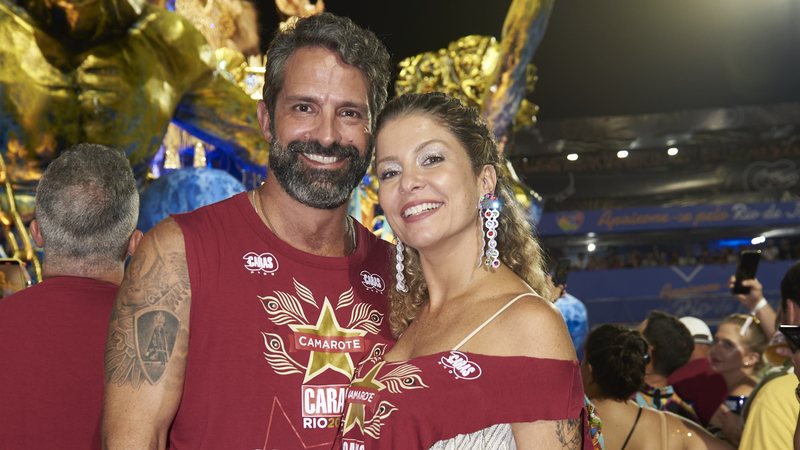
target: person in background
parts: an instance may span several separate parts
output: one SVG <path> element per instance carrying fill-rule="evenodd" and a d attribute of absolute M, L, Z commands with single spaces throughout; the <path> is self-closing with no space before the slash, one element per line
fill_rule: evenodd
<path fill-rule="evenodd" d="M 577 354 L 579 359 L 582 358 L 583 347 L 588 331 L 588 312 L 585 304 L 578 299 L 562 289 L 562 295 L 555 300 L 555 304 L 564 319 Z"/>
<path fill-rule="evenodd" d="M 748 396 L 757 383 L 756 375 L 764 365 L 762 355 L 767 345 L 768 341 L 760 327 L 747 321 L 747 316 L 740 314 L 734 314 L 725 318 L 721 323 L 715 335 L 715 340 L 710 352 L 709 356 L 712 369 L 724 377 L 728 388 L 728 397 L 725 402 L 730 411 L 739 414 Z"/>
<path fill-rule="evenodd" d="M 652 311 L 638 329 L 649 343 L 650 357 L 645 374 L 644 383 L 640 390 L 636 393 L 635 400 L 639 405 L 672 412 L 699 423 L 696 413 L 691 405 L 681 398 L 668 383 L 668 377 L 688 361 L 694 348 L 693 338 L 689 331 L 677 317 L 660 311 Z"/>
<path fill-rule="evenodd" d="M 593 330 L 586 341 L 585 357 L 581 365 L 583 383 L 585 392 L 595 407 L 595 411 L 602 421 L 605 450 L 732 449 L 730 445 L 716 438 L 692 421 L 666 411 L 660 411 L 637 404 L 630 398 L 643 383 L 650 356 L 648 342 L 636 331 L 612 324 L 604 324 Z"/>
<path fill-rule="evenodd" d="M 92 144 L 78 144 L 65 151 L 49 165 L 38 184 L 35 203 L 36 218 L 30 224 L 32 236 L 44 254 L 42 282 L 0 300 L 0 352 L 3 368 L 0 372 L 0 449 L 37 449 L 41 448 L 100 449 L 100 422 L 103 393 L 103 352 L 109 317 L 119 285 L 123 278 L 125 260 L 136 248 L 142 233 L 135 229 L 138 217 L 139 197 L 132 171 L 123 151 Z"/>
<path fill-rule="evenodd" d="M 761 328 L 747 318 L 751 317 L 740 314 L 734 314 L 725 318 L 720 325 L 715 335 L 715 341 L 709 355 L 712 369 L 724 377 L 728 390 L 728 396 L 710 421 L 711 425 L 720 429 L 725 438 L 734 444 L 738 444 L 741 434 L 743 425 L 741 414 L 744 405 L 757 383 L 756 375 L 763 366 L 762 354 L 766 348 L 768 341 Z"/>
<path fill-rule="evenodd" d="M 690 316 L 679 318 L 692 335 L 694 342 L 694 347 L 689 361 L 671 374 L 667 381 L 680 397 L 692 405 L 702 425 L 708 425 L 711 418 L 728 395 L 728 389 L 724 377 L 711 368 L 709 357 L 710 348 L 713 343 L 713 337 L 710 329 L 706 323 L 698 318 Z"/>
<path fill-rule="evenodd" d="M 787 373 L 771 379 L 757 388 L 757 392 L 748 403 L 748 410 L 740 443 L 740 448 L 749 450 L 800 449 L 800 394 L 797 367 L 800 363 L 800 356 L 794 348 L 792 360 L 795 366 L 795 373 Z M 779 323 L 800 325 L 800 263 L 795 263 L 785 274 L 780 284 L 781 304 L 779 315 Z"/>

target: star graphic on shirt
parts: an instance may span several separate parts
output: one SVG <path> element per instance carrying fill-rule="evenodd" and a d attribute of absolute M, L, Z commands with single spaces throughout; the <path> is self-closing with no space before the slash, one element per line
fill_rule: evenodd
<path fill-rule="evenodd" d="M 328 298 L 326 296 L 316 325 L 289 325 L 293 332 L 306 334 L 322 338 L 350 338 L 363 337 L 367 332 L 363 330 L 342 328 L 339 324 Z M 349 352 L 331 352 L 316 350 L 311 350 L 304 380 L 304 384 L 311 380 L 324 371 L 330 369 L 341 373 L 350 378 L 354 375 L 354 365 Z"/>
<path fill-rule="evenodd" d="M 381 361 L 372 368 L 364 377 L 354 379 L 351 384 L 351 388 L 360 388 L 366 390 L 382 391 L 386 386 L 383 383 L 375 378 L 385 362 Z M 356 425 L 363 431 L 364 420 L 365 416 L 365 405 L 361 403 L 350 402 L 344 420 L 344 426 L 342 434 L 345 434 Z"/>

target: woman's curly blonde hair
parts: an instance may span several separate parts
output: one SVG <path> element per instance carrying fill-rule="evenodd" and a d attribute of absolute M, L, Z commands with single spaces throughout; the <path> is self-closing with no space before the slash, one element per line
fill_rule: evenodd
<path fill-rule="evenodd" d="M 376 136 L 392 119 L 413 114 L 421 114 L 431 117 L 450 131 L 467 151 L 476 177 L 485 165 L 493 166 L 497 174 L 495 193 L 501 203 L 497 241 L 501 261 L 540 294 L 547 291 L 542 250 L 521 207 L 515 200 L 506 169 L 504 156 L 498 152 L 493 135 L 476 109 L 464 106 L 459 100 L 437 92 L 421 94 L 406 94 L 388 102 L 378 119 Z M 420 264 L 419 254 L 415 249 L 405 246 L 404 255 L 404 273 L 408 293 L 397 292 L 393 285 L 389 295 L 390 309 L 390 326 L 395 337 L 399 336 L 415 318 L 419 309 L 428 299 L 427 285 Z M 476 215 L 480 212 L 477 208 L 479 199 L 475 199 Z"/>

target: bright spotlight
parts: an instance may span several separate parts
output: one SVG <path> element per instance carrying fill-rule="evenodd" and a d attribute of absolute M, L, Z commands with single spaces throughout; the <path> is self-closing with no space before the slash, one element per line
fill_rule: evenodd
<path fill-rule="evenodd" d="M 623 158 L 627 158 L 629 154 L 630 153 L 626 150 L 621 150 L 617 152 L 617 157 L 621 159 Z"/>
<path fill-rule="evenodd" d="M 671 147 L 667 150 L 667 154 L 670 156 L 675 156 L 677 155 L 679 151 L 677 147 Z"/>
<path fill-rule="evenodd" d="M 589 243 L 587 246 L 587 251 L 590 252 L 594 252 L 596 249 L 596 244 L 594 243 Z"/>
<path fill-rule="evenodd" d="M 567 159 L 570 161 L 576 161 L 579 157 L 580 156 L 576 153 L 571 153 L 567 155 Z"/>
<path fill-rule="evenodd" d="M 763 243 L 766 241 L 766 237 L 762 235 L 760 236 L 755 237 L 751 240 L 751 244 L 754 245 L 758 245 Z"/>

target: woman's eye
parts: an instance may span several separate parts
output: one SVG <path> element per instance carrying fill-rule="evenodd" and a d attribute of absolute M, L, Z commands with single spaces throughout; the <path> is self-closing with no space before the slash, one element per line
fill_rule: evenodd
<path fill-rule="evenodd" d="M 379 179 L 381 180 L 385 180 L 395 176 L 398 174 L 398 171 L 393 169 L 388 169 L 380 173 Z"/>
<path fill-rule="evenodd" d="M 437 163 L 443 161 L 444 159 L 442 156 L 438 155 L 430 155 L 425 157 L 423 161 L 423 165 L 429 165 Z"/>

